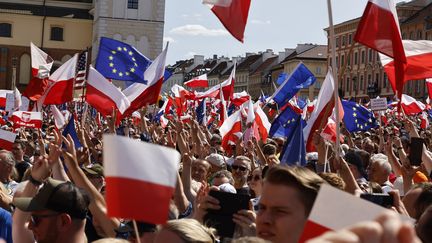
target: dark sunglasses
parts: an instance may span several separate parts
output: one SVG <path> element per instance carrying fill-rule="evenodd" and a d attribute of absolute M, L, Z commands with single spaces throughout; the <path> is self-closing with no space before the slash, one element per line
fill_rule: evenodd
<path fill-rule="evenodd" d="M 247 171 L 249 169 L 246 167 L 241 166 L 233 165 L 231 166 L 233 170 L 239 170 L 243 172 Z"/>
<path fill-rule="evenodd" d="M 33 226 L 38 226 L 41 221 L 42 218 L 47 218 L 57 216 L 61 214 L 59 213 L 52 213 L 54 214 L 40 215 L 31 215 L 30 219 Z"/>

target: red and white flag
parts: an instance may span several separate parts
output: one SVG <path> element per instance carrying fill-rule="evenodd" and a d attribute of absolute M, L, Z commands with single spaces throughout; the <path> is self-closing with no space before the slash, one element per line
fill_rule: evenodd
<path fill-rule="evenodd" d="M 130 115 L 134 111 L 148 104 L 155 104 L 158 100 L 164 77 L 166 58 L 168 48 L 168 44 L 166 47 L 152 63 L 144 72 L 144 80 L 147 80 L 147 84 L 141 83 L 134 83 L 122 91 L 129 100 L 131 104 L 129 108 L 125 112 L 124 116 Z"/>
<path fill-rule="evenodd" d="M 76 53 L 72 58 L 67 61 L 61 66 L 51 75 L 49 79 L 50 85 L 47 89 L 44 95 L 40 98 L 41 102 L 38 101 L 38 103 L 44 102 L 41 104 L 47 105 L 51 104 L 55 105 L 59 105 L 73 100 L 73 88 L 77 62 L 78 56 Z"/>
<path fill-rule="evenodd" d="M 226 119 L 222 125 L 219 129 L 222 139 L 222 147 L 226 150 L 230 150 L 230 149 L 229 145 L 236 142 L 241 136 L 242 135 L 238 136 L 242 131 L 242 127 L 241 125 L 242 121 L 241 110 L 238 110 Z"/>
<path fill-rule="evenodd" d="M 251 0 L 203 0 L 203 3 L 210 5 L 212 11 L 231 34 L 235 38 L 241 42 L 243 42 L 244 38 L 244 33 L 248 17 L 248 14 Z"/>
<path fill-rule="evenodd" d="M 2 90 L 4 89 L 0 90 L 0 108 L 5 108 L 6 106 L 6 97 L 8 93 L 11 94 L 14 92 L 11 90 Z"/>
<path fill-rule="evenodd" d="M 420 126 L 422 129 L 427 129 L 429 126 L 429 121 L 427 113 L 423 111 L 421 115 L 420 116 L 421 123 Z"/>
<path fill-rule="evenodd" d="M 130 105 L 130 102 L 127 98 L 114 84 L 110 82 L 95 69 L 90 65 L 87 81 L 86 96 L 86 101 L 96 109 L 100 113 L 105 116 L 112 114 L 113 109 L 116 109 L 121 115 L 125 112 Z"/>
<path fill-rule="evenodd" d="M 43 113 L 39 112 L 15 111 L 17 112 L 13 112 L 11 119 L 12 120 L 14 129 L 19 127 L 40 128 L 42 127 L 42 114 Z"/>
<path fill-rule="evenodd" d="M 167 222 L 170 202 L 173 195 L 177 181 L 177 177 L 180 158 L 180 154 L 175 150 L 167 147 L 139 141 L 120 136 L 110 135 L 104 135 L 103 140 L 104 166 L 104 170 L 106 181 L 106 191 L 107 213 L 108 217 L 115 217 L 133 219 L 155 224 L 163 224 Z"/>
<path fill-rule="evenodd" d="M 256 124 L 258 128 L 258 130 L 261 140 L 265 142 L 268 136 L 269 131 L 271 126 L 271 124 L 269 121 L 267 116 L 261 108 L 262 107 L 258 104 L 260 103 L 258 102 L 254 104 L 255 112 L 255 123 L 253 124 Z"/>
<path fill-rule="evenodd" d="M 432 100 L 432 78 L 428 78 L 427 80 L 426 78 L 426 84 L 428 92 L 428 96 L 429 100 Z M 426 102 L 429 103 L 431 102 Z"/>
<path fill-rule="evenodd" d="M 199 99 L 207 97 L 211 98 L 215 98 L 219 97 L 219 94 L 222 90 L 224 97 L 225 100 L 232 100 L 233 96 L 235 79 L 236 65 L 236 63 L 234 63 L 233 68 L 230 75 L 228 79 L 219 84 L 212 87 L 206 91 L 202 92 L 196 92 L 195 97 L 195 99 Z"/>
<path fill-rule="evenodd" d="M 208 87 L 208 83 L 207 74 L 204 74 L 185 82 L 184 85 L 191 88 L 206 88 Z"/>
<path fill-rule="evenodd" d="M 57 129 L 59 130 L 65 126 L 66 124 L 65 116 L 61 113 L 55 105 L 51 105 L 50 108 L 54 118 L 54 122 Z"/>
<path fill-rule="evenodd" d="M 36 77 L 40 79 L 48 78 L 54 61 L 53 60 L 49 55 L 40 49 L 35 45 L 31 42 L 30 45 L 31 57 L 32 73 L 33 77 Z"/>
<path fill-rule="evenodd" d="M 385 212 L 389 212 L 390 210 L 372 203 L 368 201 L 355 196 L 326 184 L 322 184 L 308 219 L 306 223 L 301 237 L 298 241 L 302 243 L 312 238 L 317 237 L 328 231 L 335 231 L 360 222 L 375 220 L 380 215 Z M 407 221 L 412 221 L 407 217 L 401 215 L 402 220 Z M 335 221 L 335 215 L 343 215 L 343 217 L 338 217 Z"/>
<path fill-rule="evenodd" d="M 250 99 L 250 95 L 245 91 L 243 91 L 239 93 L 233 93 L 233 97 L 232 98 L 231 103 L 238 107 L 242 105 L 242 104 L 246 102 Z"/>
<path fill-rule="evenodd" d="M 421 80 L 427 78 L 432 78 L 432 61 L 430 61 L 432 57 L 432 41 L 424 40 L 413 41 L 411 40 L 403 40 L 403 45 L 406 55 L 407 61 L 404 65 L 403 81 L 406 82 L 409 80 Z M 395 71 L 397 64 L 392 58 L 384 55 L 380 54 L 380 59 L 385 71 L 392 86 L 393 90 L 396 90 L 396 76 Z"/>
<path fill-rule="evenodd" d="M 15 139 L 17 134 L 15 133 L 0 129 L 0 150 L 3 149 L 10 151 L 12 151 L 13 143 L 14 145 Z"/>
<path fill-rule="evenodd" d="M 228 118 L 227 105 L 222 92 L 220 92 L 220 100 L 219 107 L 220 105 L 219 119 L 219 123 L 218 125 L 220 128 L 227 118 Z M 221 91 L 221 86 L 220 89 Z"/>
<path fill-rule="evenodd" d="M 402 62 L 406 62 L 405 52 L 402 43 L 400 28 L 395 3 L 391 0 L 369 0 L 366 6 L 365 10 L 357 28 L 357 31 L 354 40 L 366 46 Z"/>
<path fill-rule="evenodd" d="M 312 142 L 313 133 L 317 130 L 319 130 L 325 126 L 332 111 L 335 103 L 333 94 L 334 90 L 334 83 L 332 71 L 333 70 L 329 69 L 325 79 L 320 90 L 314 110 L 311 114 L 306 126 L 303 130 L 305 140 L 306 140 L 306 152 L 312 152 L 316 150 Z"/>
<path fill-rule="evenodd" d="M 405 114 L 410 115 L 418 114 L 419 113 L 426 109 L 426 107 L 422 102 L 418 101 L 414 98 L 405 94 L 402 94 L 402 98 L 401 102 L 403 110 L 404 110 Z"/>

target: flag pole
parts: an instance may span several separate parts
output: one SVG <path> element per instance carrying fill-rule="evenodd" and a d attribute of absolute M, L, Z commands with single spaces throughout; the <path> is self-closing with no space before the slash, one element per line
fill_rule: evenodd
<path fill-rule="evenodd" d="M 134 232 L 135 232 L 136 240 L 138 243 L 141 243 L 141 241 L 138 229 L 137 224 L 135 220 L 131 221 L 133 222 Z"/>
<path fill-rule="evenodd" d="M 340 128 L 339 107 L 338 84 L 337 66 L 336 65 L 335 37 L 333 21 L 332 13 L 331 0 L 327 0 L 329 23 L 330 37 L 329 39 L 331 48 L 332 64 L 331 62 L 332 69 L 332 73 L 334 80 L 334 98 L 336 122 L 336 133 L 335 154 L 335 158 L 337 159 L 339 158 L 340 140 Z"/>

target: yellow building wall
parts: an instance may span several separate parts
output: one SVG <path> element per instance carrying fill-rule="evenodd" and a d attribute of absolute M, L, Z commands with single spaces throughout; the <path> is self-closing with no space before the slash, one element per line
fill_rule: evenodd
<path fill-rule="evenodd" d="M 88 20 L 68 18 L 47 17 L 45 21 L 44 40 L 44 48 L 72 49 L 77 50 L 84 49 L 91 46 L 92 40 L 92 20 Z M 12 24 L 12 38 L 0 38 L 0 44 L 6 45 L 25 46 L 29 46 L 30 41 L 31 41 L 38 46 L 41 46 L 42 38 L 42 29 L 43 17 L 39 16 L 1 13 L 0 18 L 0 22 L 4 22 Z M 51 27 L 63 27 L 63 41 L 51 41 L 50 39 Z"/>

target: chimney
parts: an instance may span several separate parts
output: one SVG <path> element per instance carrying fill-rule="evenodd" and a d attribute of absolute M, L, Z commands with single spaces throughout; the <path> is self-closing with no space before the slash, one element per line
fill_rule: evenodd
<path fill-rule="evenodd" d="M 262 62 L 266 61 L 267 59 L 272 57 L 274 56 L 273 51 L 272 49 L 268 49 L 263 53 L 262 54 Z"/>
<path fill-rule="evenodd" d="M 218 57 L 215 53 L 213 56 L 214 61 L 215 60 L 219 58 Z"/>
<path fill-rule="evenodd" d="M 248 57 L 254 55 L 255 55 L 255 53 L 247 52 L 246 53 L 246 57 Z"/>
<path fill-rule="evenodd" d="M 199 65 L 203 65 L 204 63 L 204 56 L 202 55 L 194 55 L 194 59 L 193 62 L 195 66 Z"/>

